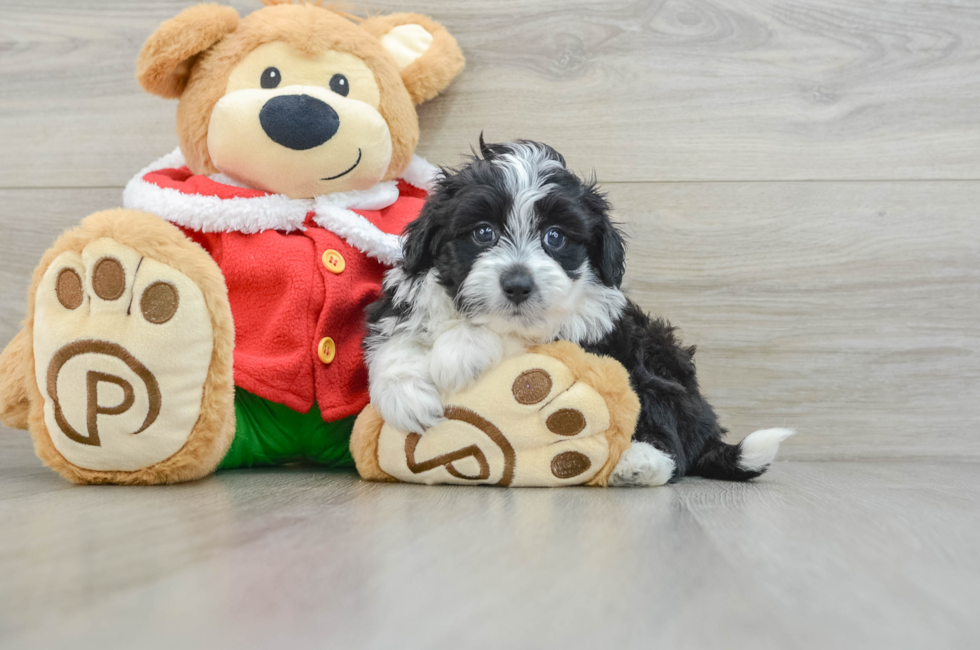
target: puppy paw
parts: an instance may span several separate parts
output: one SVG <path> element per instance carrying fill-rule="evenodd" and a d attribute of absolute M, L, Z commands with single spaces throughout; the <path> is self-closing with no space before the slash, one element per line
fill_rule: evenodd
<path fill-rule="evenodd" d="M 420 433 L 437 426 L 444 421 L 444 408 L 438 391 L 434 385 L 420 381 L 389 382 L 386 386 L 372 386 L 371 391 L 372 404 L 385 421 L 402 431 Z"/>
<path fill-rule="evenodd" d="M 652 487 L 666 484 L 672 478 L 675 468 L 675 463 L 671 456 L 657 449 L 648 443 L 634 441 L 629 448 L 625 450 L 610 477 L 609 485 L 614 486 Z"/>
<path fill-rule="evenodd" d="M 469 387 L 489 368 L 499 362 L 503 354 L 501 341 L 497 336 L 485 330 L 464 324 L 453 328 L 439 336 L 433 345 L 429 361 L 429 370 L 432 381 L 443 395 L 450 395 Z"/>
<path fill-rule="evenodd" d="M 589 483 L 603 470 L 612 452 L 608 433 L 613 430 L 609 406 L 596 387 L 576 377 L 561 360 L 541 354 L 527 354 L 503 361 L 484 375 L 470 388 L 451 396 L 445 410 L 446 421 L 420 435 L 397 425 L 388 417 L 379 434 L 377 453 L 380 469 L 401 481 L 426 483 L 489 484 L 504 486 L 556 486 Z M 622 388 L 628 391 L 628 378 L 623 370 Z M 632 420 L 629 431 L 622 431 L 623 445 L 632 431 Z"/>

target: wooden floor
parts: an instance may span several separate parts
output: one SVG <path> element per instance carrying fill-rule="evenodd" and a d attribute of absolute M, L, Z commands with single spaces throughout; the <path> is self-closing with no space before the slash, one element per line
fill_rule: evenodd
<path fill-rule="evenodd" d="M 645 308 L 670 318 L 695 345 L 702 385 L 736 439 L 761 426 L 796 426 L 771 474 L 749 486 L 692 481 L 648 491 L 508 491 L 375 486 L 341 475 L 302 469 L 227 473 L 195 485 L 153 490 L 71 487 L 39 465 L 24 433 L 0 430 L 0 647 L 253 647 L 489 647 L 980 648 L 980 554 L 980 4 L 958 0 L 798 0 L 787 2 L 636 0 L 369 0 L 352 4 L 359 12 L 417 11 L 433 15 L 456 35 L 468 59 L 467 70 L 445 95 L 421 107 L 421 154 L 438 164 L 455 164 L 483 130 L 490 141 L 519 137 L 544 140 L 562 151 L 573 168 L 599 176 L 632 240 L 626 287 Z M 175 146 L 175 104 L 143 94 L 133 78 L 135 55 L 154 27 L 195 0 L 0 0 L 0 346 L 14 335 L 24 314 L 31 270 L 59 232 L 93 211 L 117 206 L 128 177 Z M 259 6 L 254 0 L 233 1 L 243 15 Z"/>
<path fill-rule="evenodd" d="M 843 462 L 779 461 L 764 478 L 747 485 L 694 479 L 653 490 L 440 488 L 364 483 L 351 474 L 300 469 L 226 472 L 199 484 L 156 489 L 71 487 L 38 464 L 25 443 L 7 441 L 0 446 L 0 647 L 207 648 L 679 648 L 834 649 L 976 648 L 980 632 L 980 553 L 980 463 L 931 461 Z"/>

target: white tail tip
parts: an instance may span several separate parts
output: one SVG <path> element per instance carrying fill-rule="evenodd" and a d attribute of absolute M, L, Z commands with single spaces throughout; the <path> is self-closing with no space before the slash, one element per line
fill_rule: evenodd
<path fill-rule="evenodd" d="M 787 428 L 771 428 L 756 431 L 748 435 L 740 444 L 740 455 L 738 467 L 745 471 L 758 471 L 766 467 L 775 459 L 781 442 L 794 434 L 795 430 Z"/>

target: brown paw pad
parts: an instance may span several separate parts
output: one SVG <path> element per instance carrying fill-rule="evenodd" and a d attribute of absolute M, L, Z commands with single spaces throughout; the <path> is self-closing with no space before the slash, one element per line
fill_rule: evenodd
<path fill-rule="evenodd" d="M 97 261 L 93 269 L 92 288 L 98 297 L 107 301 L 113 301 L 119 299 L 123 294 L 126 288 L 126 276 L 122 264 L 116 259 L 112 257 L 103 257 Z"/>
<path fill-rule="evenodd" d="M 574 436 L 581 432 L 585 429 L 587 424 L 585 416 L 579 410 L 571 408 L 563 408 L 553 413 L 547 418 L 546 423 L 547 428 L 553 433 L 563 436 Z"/>
<path fill-rule="evenodd" d="M 551 462 L 551 472 L 556 478 L 563 479 L 569 479 L 580 475 L 589 470 L 591 466 L 591 461 L 585 454 L 575 451 L 566 451 L 555 456 Z"/>
<path fill-rule="evenodd" d="M 140 306 L 141 312 L 147 321 L 154 324 L 162 324 L 168 322 L 177 311 L 179 304 L 179 294 L 176 288 L 170 282 L 158 281 L 149 285 L 144 291 L 140 300 Z"/>
<path fill-rule="evenodd" d="M 83 299 L 83 295 L 82 281 L 77 271 L 71 268 L 64 268 L 59 273 L 56 281 L 55 290 L 58 301 L 65 308 L 69 310 L 74 310 L 81 306 Z"/>
<path fill-rule="evenodd" d="M 553 384 L 550 374 L 541 369 L 531 369 L 521 373 L 512 384 L 512 393 L 519 404 L 532 405 L 542 401 L 550 394 Z"/>

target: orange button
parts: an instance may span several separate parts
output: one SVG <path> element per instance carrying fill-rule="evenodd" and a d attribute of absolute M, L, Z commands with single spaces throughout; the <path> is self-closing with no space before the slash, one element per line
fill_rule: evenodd
<path fill-rule="evenodd" d="M 319 342 L 318 349 L 318 358 L 325 364 L 330 364 L 334 359 L 336 355 L 336 345 L 333 339 L 329 337 L 325 337 Z"/>
<path fill-rule="evenodd" d="M 327 270 L 335 274 L 341 274 L 345 269 L 346 265 L 345 260 L 341 254 L 338 251 L 331 249 L 324 251 L 322 258 L 322 262 Z"/>

